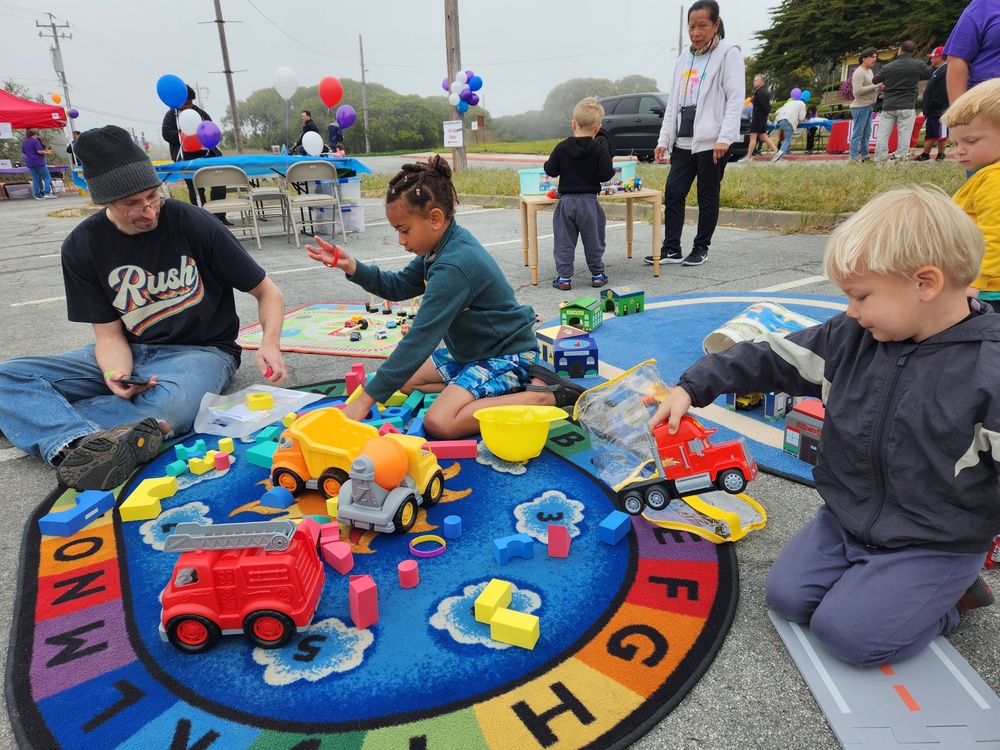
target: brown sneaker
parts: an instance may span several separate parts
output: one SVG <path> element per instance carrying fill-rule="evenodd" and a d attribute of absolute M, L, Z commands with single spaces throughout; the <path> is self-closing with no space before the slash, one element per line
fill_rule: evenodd
<path fill-rule="evenodd" d="M 57 468 L 57 478 L 63 485 L 80 490 L 109 490 L 123 483 L 138 466 L 159 454 L 162 443 L 162 433 L 155 418 L 147 418 L 135 424 L 125 424 L 90 435 L 71 451 Z"/>
<path fill-rule="evenodd" d="M 982 576 L 977 576 L 974 583 L 960 599 L 956 604 L 959 615 L 963 615 L 970 610 L 981 607 L 989 606 L 995 603 L 995 598 L 989 585 Z"/>

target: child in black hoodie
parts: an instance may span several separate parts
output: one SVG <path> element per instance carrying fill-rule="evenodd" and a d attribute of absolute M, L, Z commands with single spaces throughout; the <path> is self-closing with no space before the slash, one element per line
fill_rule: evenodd
<path fill-rule="evenodd" d="M 604 115 L 604 108 L 595 98 L 587 97 L 574 107 L 572 125 L 574 135 L 558 144 L 544 165 L 546 175 L 559 178 L 559 200 L 553 216 L 554 254 L 557 276 L 552 283 L 553 287 L 570 291 L 574 267 L 575 248 L 578 236 L 582 237 L 586 261 L 592 276 L 592 287 L 599 288 L 607 284 L 603 256 L 605 249 L 605 215 L 597 200 L 603 182 L 613 179 L 614 171 L 611 156 L 604 146 L 594 141 Z"/>

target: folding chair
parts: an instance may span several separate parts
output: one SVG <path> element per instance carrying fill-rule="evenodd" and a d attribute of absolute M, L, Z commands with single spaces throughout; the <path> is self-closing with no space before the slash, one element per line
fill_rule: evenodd
<path fill-rule="evenodd" d="M 251 185 L 250 192 L 253 200 L 255 204 L 261 204 L 272 202 L 278 202 L 281 213 L 282 229 L 287 232 L 287 224 L 288 220 L 287 209 L 287 198 L 286 194 L 287 188 L 282 180 L 281 184 L 256 186 Z M 262 204 L 259 208 L 263 217 L 264 208 Z"/>
<path fill-rule="evenodd" d="M 202 167 L 195 172 L 192 179 L 199 203 L 204 209 L 212 213 L 222 213 L 235 210 L 240 212 L 241 230 L 247 232 L 247 215 L 250 219 L 253 233 L 259 250 L 261 245 L 249 180 L 246 173 L 240 168 L 234 166 Z M 213 187 L 236 188 L 236 197 L 227 197 L 223 199 L 202 201 L 200 188 L 209 189 Z"/>
<path fill-rule="evenodd" d="M 294 233 L 297 247 L 300 246 L 298 236 L 300 226 L 304 231 L 306 224 L 331 224 L 331 234 L 335 237 L 338 223 L 342 234 L 346 242 L 346 236 L 337 187 L 337 171 L 334 164 L 324 161 L 293 162 L 286 172 L 289 233 Z M 316 192 L 309 193 L 301 190 L 298 186 L 306 186 L 310 183 L 321 181 L 332 181 L 332 193 Z M 307 219 L 305 211 L 309 209 L 325 207 L 330 206 L 333 212 L 332 220 L 314 220 L 310 212 Z M 295 213 L 296 209 L 303 210 L 297 219 Z"/>

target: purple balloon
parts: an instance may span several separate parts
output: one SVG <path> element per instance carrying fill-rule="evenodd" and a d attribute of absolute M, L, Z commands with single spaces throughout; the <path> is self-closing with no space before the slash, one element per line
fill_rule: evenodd
<path fill-rule="evenodd" d="M 339 126 L 343 129 L 351 127 L 356 122 L 356 113 L 353 107 L 349 105 L 344 105 L 337 110 L 336 116 L 336 120 Z"/>
<path fill-rule="evenodd" d="M 472 70 L 467 70 L 465 71 L 466 75 L 466 80 L 467 82 L 473 78 L 474 74 Z"/>
<path fill-rule="evenodd" d="M 474 95 L 469 87 L 465 87 L 460 94 L 460 99 L 470 103 L 471 104 L 470 98 Z"/>
<path fill-rule="evenodd" d="M 471 93 L 469 99 L 467 100 L 470 106 L 478 106 L 480 99 L 479 95 L 475 93 Z"/>
<path fill-rule="evenodd" d="M 447 76 L 443 79 L 442 83 L 442 87 L 446 92 L 450 92 L 450 82 L 448 77 Z"/>
<path fill-rule="evenodd" d="M 67 114 L 72 119 L 76 119 L 79 115 L 79 111 L 74 108 L 69 110 Z"/>
<path fill-rule="evenodd" d="M 790 92 L 792 100 L 799 100 L 803 91 L 799 87 L 795 87 Z"/>
<path fill-rule="evenodd" d="M 197 127 L 196 132 L 196 136 L 198 140 L 205 148 L 210 150 L 215 148 L 221 142 L 222 138 L 221 132 L 219 128 L 214 122 L 208 121 L 202 121 Z"/>

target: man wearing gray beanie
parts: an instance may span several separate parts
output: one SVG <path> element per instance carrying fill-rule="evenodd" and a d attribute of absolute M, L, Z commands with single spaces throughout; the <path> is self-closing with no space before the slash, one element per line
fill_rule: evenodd
<path fill-rule="evenodd" d="M 0 429 L 15 446 L 55 466 L 60 483 L 80 490 L 117 488 L 139 465 L 157 455 L 164 437 L 190 432 L 204 393 L 221 393 L 230 386 L 240 363 L 241 349 L 236 343 L 240 322 L 236 313 L 234 288 L 255 296 L 264 339 L 254 358 L 261 375 L 273 385 L 286 379 L 286 367 L 278 346 L 284 310 L 282 293 L 227 229 L 203 209 L 159 196 L 161 182 L 146 154 L 121 127 L 110 126 L 83 132 L 74 144 L 92 199 L 105 209 L 81 222 L 63 242 L 61 257 L 69 320 L 92 325 L 96 344 L 59 355 L 17 358 L 0 363 Z"/>

